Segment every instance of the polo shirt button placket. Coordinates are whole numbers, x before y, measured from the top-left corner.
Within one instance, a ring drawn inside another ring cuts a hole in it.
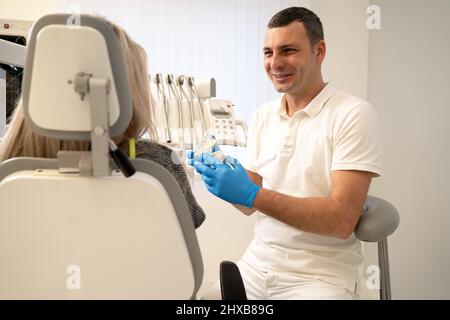
[[[285,138],[284,149],[289,150],[293,148],[292,137],[290,135]]]
[[[294,147],[294,141],[293,141],[297,130],[296,129],[296,128],[298,125],[299,118],[295,117],[290,120],[288,127],[288,132],[284,140],[284,142],[283,149],[287,152],[291,152]]]

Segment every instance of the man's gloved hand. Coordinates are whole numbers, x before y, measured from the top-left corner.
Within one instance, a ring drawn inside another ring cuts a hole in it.
[[[194,152],[193,150],[186,150],[186,161],[187,159],[186,163],[189,165],[193,166],[195,153]]]
[[[257,193],[260,189],[259,185],[254,184],[248,176],[246,171],[239,161],[227,155],[227,165],[218,160],[211,153],[205,153],[201,155],[201,159],[193,159],[194,157],[188,154],[188,163],[192,165],[201,176],[206,185],[207,189],[216,196],[224,200],[232,203],[246,206],[251,208]],[[228,165],[229,163],[233,168]]]
[[[186,150],[186,152],[187,164],[193,166],[194,161],[203,162],[204,162],[204,155],[207,155],[216,152],[221,152],[221,149],[216,145],[215,144],[212,148],[211,153],[195,153],[195,151],[193,150]]]

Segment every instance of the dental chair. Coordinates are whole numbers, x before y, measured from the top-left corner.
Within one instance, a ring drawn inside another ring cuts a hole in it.
[[[32,30],[27,53],[23,86],[23,106],[27,124],[40,135],[61,139],[91,141],[92,152],[60,152],[57,159],[19,158],[10,159],[0,165],[0,299],[190,299],[195,297],[203,279],[203,263],[192,219],[184,196],[175,178],[163,167],[154,162],[140,159],[130,161],[122,154],[118,153],[110,138],[120,135],[128,126],[132,112],[131,95],[121,48],[111,27],[100,19],[81,15],[79,25],[67,24],[72,18],[68,15],[48,15],[36,22]]]
[[[387,238],[396,230],[399,224],[399,215],[397,210],[392,204],[385,200],[372,196],[367,196],[363,212],[357,225],[355,231],[355,236],[360,240],[366,242],[376,242],[378,247],[378,261],[380,273],[380,300],[391,300],[391,292],[390,279],[389,262]]]

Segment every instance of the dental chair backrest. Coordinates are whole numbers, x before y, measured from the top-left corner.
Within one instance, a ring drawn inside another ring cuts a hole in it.
[[[203,276],[203,264],[193,224],[185,198],[175,178],[162,166],[147,160],[134,160],[135,174],[126,179],[120,171],[111,169],[108,151],[109,138],[121,134],[128,126],[132,112],[130,90],[121,48],[111,26],[102,19],[81,15],[78,25],[66,24],[73,18],[68,15],[49,15],[38,20],[32,28],[26,61],[23,88],[23,106],[27,123],[35,132],[48,137],[77,140],[92,140],[92,153],[61,153],[57,159],[15,158],[0,164],[0,299],[189,299],[195,297]]]

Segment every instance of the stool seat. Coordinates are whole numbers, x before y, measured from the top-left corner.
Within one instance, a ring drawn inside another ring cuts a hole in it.
[[[396,230],[399,224],[399,215],[397,209],[391,204],[385,200],[372,196],[368,196],[364,207],[364,211],[355,230],[355,235],[359,240],[369,242],[377,242],[388,237],[390,235]]]
[[[398,226],[400,218],[397,209],[390,203],[383,199],[372,196],[367,196],[367,197],[363,212],[355,229],[355,235],[359,240],[367,242],[377,242],[378,250],[378,260],[380,271],[380,300],[390,300],[391,296],[389,262],[387,238],[390,235],[394,233]]]

